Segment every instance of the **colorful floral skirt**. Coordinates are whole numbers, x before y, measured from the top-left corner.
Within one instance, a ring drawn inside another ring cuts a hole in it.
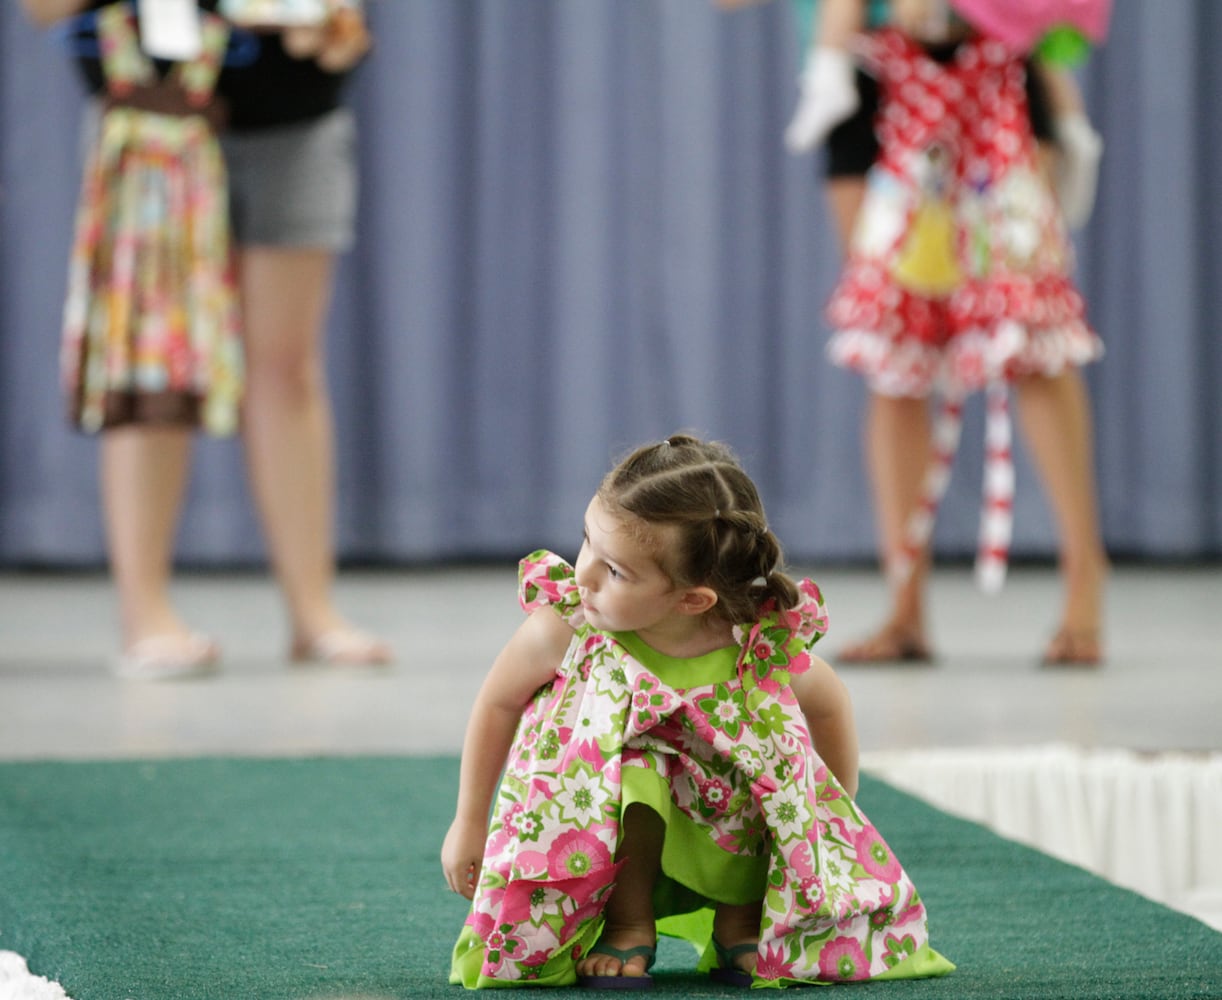
[[[224,161],[214,132],[203,116],[162,114],[116,106],[105,111],[85,174],[70,265],[61,354],[61,371],[72,423],[89,432],[131,423],[199,425],[217,435],[236,430],[243,371],[237,294],[229,241],[228,200]]]

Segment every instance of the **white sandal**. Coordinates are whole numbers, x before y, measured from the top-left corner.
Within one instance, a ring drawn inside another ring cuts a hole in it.
[[[114,666],[114,673],[121,678],[137,680],[173,680],[205,675],[216,671],[220,651],[212,639],[200,633],[188,633],[187,635],[167,634],[151,636],[136,642],[117,657]]]
[[[352,626],[341,626],[322,633],[311,639],[294,639],[290,652],[290,659],[297,664],[314,664],[336,667],[379,667],[389,665],[393,655],[389,646],[381,640]]]

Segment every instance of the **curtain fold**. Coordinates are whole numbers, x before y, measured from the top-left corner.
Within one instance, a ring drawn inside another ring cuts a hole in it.
[[[795,97],[797,30],[788,4],[776,2],[727,15],[706,0],[369,0],[377,50],[353,81],[350,97],[359,117],[362,193],[358,246],[342,261],[328,339],[339,453],[338,544],[344,559],[394,562],[511,557],[540,545],[575,551],[582,510],[608,464],[626,448],[683,427],[730,442],[754,475],[792,560],[872,560],[873,520],[861,452],[862,384],[825,361],[822,307],[838,272],[838,252],[820,188],[821,158],[786,155],[780,138]],[[1116,0],[1111,36],[1081,72],[1090,115],[1106,142],[1097,211],[1078,241],[1079,278],[1108,353],[1090,372],[1105,541],[1115,555],[1210,559],[1222,553],[1222,364],[1216,332],[1222,284],[1222,140],[1212,128],[1222,87],[1214,54],[1222,45],[1222,9],[1208,0]],[[99,564],[105,551],[96,488],[96,443],[67,429],[57,382],[58,333],[79,167],[77,82],[66,53],[10,4],[0,5],[0,566]],[[244,563],[264,558],[237,444],[200,440],[181,531],[180,556],[186,564]],[[969,555],[977,533],[983,408],[973,402],[935,540],[942,556]],[[1051,517],[1029,462],[1019,453],[1014,553],[1046,557],[1056,546]]]

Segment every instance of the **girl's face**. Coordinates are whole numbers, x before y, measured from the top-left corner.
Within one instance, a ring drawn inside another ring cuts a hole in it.
[[[575,574],[587,623],[601,630],[642,632],[663,624],[682,613],[684,596],[689,590],[676,587],[657,562],[657,546],[667,544],[669,528],[662,526],[636,531],[644,526],[609,510],[596,496],[588,506],[584,521],[583,544],[576,562]]]

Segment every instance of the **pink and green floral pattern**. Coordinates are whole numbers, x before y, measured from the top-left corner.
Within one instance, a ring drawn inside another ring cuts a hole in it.
[[[675,807],[703,830],[720,851],[768,856],[756,980],[758,986],[945,974],[954,967],[929,947],[924,907],[908,876],[885,842],[814,752],[808,728],[788,683],[791,676],[810,668],[810,646],[826,631],[827,619],[819,589],[809,580],[801,581],[802,603],[788,612],[767,611],[758,622],[734,630],[741,647],[736,680],[680,690],[670,688],[634,658],[619,641],[584,622],[571,565],[542,550],[521,563],[521,601],[526,612],[549,605],[575,630],[572,645],[553,682],[541,689],[523,717],[503,776],[472,910],[455,949],[451,980],[469,987],[572,983],[574,961],[597,940],[603,907],[614,885],[624,769],[645,767],[665,777]]]

